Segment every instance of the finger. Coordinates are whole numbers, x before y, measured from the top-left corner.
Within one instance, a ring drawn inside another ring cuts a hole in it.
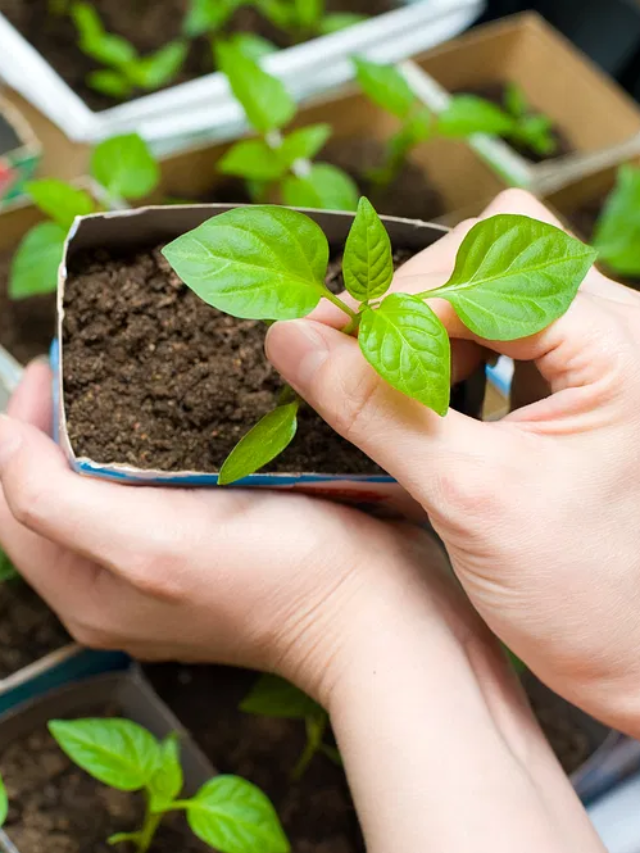
[[[25,369],[22,380],[10,400],[7,411],[12,417],[32,424],[43,431],[49,433],[51,426],[52,415],[51,396],[51,390],[52,374],[47,362],[40,360],[35,360]]]

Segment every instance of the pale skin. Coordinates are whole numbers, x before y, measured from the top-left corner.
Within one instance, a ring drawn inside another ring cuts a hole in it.
[[[637,646],[639,464],[637,395],[640,389],[634,342],[640,334],[640,297],[592,272],[568,314],[540,336],[509,346],[473,341],[445,305],[437,306],[454,339],[454,374],[462,376],[490,349],[535,361],[555,393],[495,424],[480,424],[454,412],[441,419],[381,384],[359,355],[356,343],[331,327],[342,319],[324,306],[312,319],[273,326],[266,351],[278,369],[323,416],[393,474],[423,504],[444,542],[456,572],[481,619],[449,576],[443,550],[424,532],[408,525],[384,523],[349,509],[301,496],[240,491],[137,489],[76,477],[47,434],[50,412],[48,367],[35,363],[11,403],[10,417],[0,419],[0,541],[22,572],[80,641],[96,647],[120,647],[146,659],[212,660],[273,670],[307,690],[329,709],[370,852],[426,849],[464,853],[603,851],[584,812],[539,731],[486,623],[551,686],[598,717],[640,735]],[[446,279],[467,224],[402,267],[403,290],[423,290]],[[548,219],[550,215],[525,193],[511,192],[499,197],[487,213],[517,212]]]

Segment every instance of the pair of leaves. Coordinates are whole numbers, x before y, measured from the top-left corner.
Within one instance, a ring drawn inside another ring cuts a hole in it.
[[[186,37],[193,38],[206,34],[216,32],[225,26],[237,9],[247,4],[247,0],[191,0],[183,24],[183,32]]]
[[[620,167],[617,174],[615,187],[608,197],[596,225],[593,244],[601,259],[615,272],[623,276],[640,276],[640,169],[627,164]]]
[[[218,164],[218,170],[223,173],[250,180],[271,182],[283,179],[297,161],[314,159],[331,135],[331,127],[326,124],[318,124],[295,130],[279,141],[280,144],[274,147],[261,139],[249,139],[238,142],[225,154]]]
[[[269,21],[276,26],[297,36],[304,34],[331,34],[342,30],[366,20],[366,16],[348,12],[325,14],[325,0],[255,0],[255,5]]]
[[[356,71],[356,78],[360,87],[365,95],[374,103],[382,109],[403,120],[408,119],[416,103],[416,98],[410,86],[399,70],[395,66],[379,64],[360,56],[353,59]]]

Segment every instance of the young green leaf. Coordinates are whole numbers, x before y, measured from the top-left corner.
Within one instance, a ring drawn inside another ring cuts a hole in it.
[[[329,254],[328,242],[321,228],[302,213],[273,206],[236,209],[214,217],[192,231],[178,238],[164,248],[163,253],[180,278],[206,302],[222,311],[241,318],[286,320],[303,317],[315,308],[326,291],[324,284]]]
[[[555,226],[521,215],[501,214],[477,223],[465,237],[458,251],[453,275],[445,285],[421,296],[444,298],[449,301],[462,321],[472,332],[487,340],[515,340],[539,332],[566,312],[597,255],[595,251]]]
[[[334,13],[324,16],[320,23],[319,27],[321,34],[328,35],[341,31],[350,27],[368,20],[368,16],[355,13],[344,12],[342,13]]]
[[[294,6],[297,20],[297,24],[300,29],[314,31],[318,28],[319,24],[324,12],[324,0],[294,0]]]
[[[194,38],[218,30],[224,26],[239,7],[244,4],[246,0],[191,0],[183,24],[183,33],[190,38]]]
[[[159,167],[143,138],[133,133],[113,137],[102,142],[94,149],[91,160],[91,174],[107,191],[112,198],[137,199],[143,197],[151,192],[159,181]]]
[[[508,138],[522,142],[539,155],[546,156],[553,154],[558,146],[557,140],[553,133],[553,121],[545,115],[538,114],[523,117]]]
[[[0,550],[0,583],[4,583],[8,581],[12,581],[20,578],[20,574],[16,569],[9,558],[4,552]]]
[[[244,54],[242,50],[232,43],[220,41],[216,46],[216,54],[219,67],[226,76],[233,93],[243,108],[252,127],[261,134],[281,128],[292,119],[296,111],[295,103],[282,82],[265,71],[253,60]]]
[[[138,845],[142,842],[142,834],[139,830],[138,832],[121,832],[111,835],[107,840],[107,845],[114,846],[126,843]]]
[[[443,416],[448,410],[450,395],[450,346],[448,334],[435,313],[417,297],[398,293],[387,296],[376,311],[365,307],[362,317],[358,339],[363,356],[389,384],[406,395],[417,400]]]
[[[337,167],[324,163],[317,163],[312,165],[307,175],[303,177],[289,176],[284,180],[281,189],[284,204],[295,207],[303,207],[315,209],[353,211],[357,210],[359,192],[355,182],[343,171]]]
[[[4,779],[0,776],[0,829],[5,824],[8,814],[9,803]]]
[[[160,756],[160,747],[157,740],[143,727],[129,720],[112,718],[108,719],[97,718],[71,721],[55,720],[48,722],[49,730],[61,748],[77,765],[99,781],[119,790],[128,791],[139,790],[147,785],[158,767]]]
[[[136,59],[138,54],[132,44],[123,38],[106,32],[96,11],[91,4],[84,2],[75,2],[71,9],[71,15],[79,34],[79,46],[84,53],[96,60],[108,65],[121,66]]]
[[[358,211],[346,241],[342,267],[346,290],[355,298],[362,302],[384,295],[390,286],[394,272],[391,242],[387,231],[370,202],[364,197],[359,202]]]
[[[242,712],[262,716],[292,719],[302,719],[319,716],[325,712],[317,703],[297,687],[280,677],[270,674],[262,674],[249,693],[242,701],[239,707]]]
[[[116,98],[125,98],[131,95],[133,89],[133,85],[125,75],[119,71],[108,69],[93,71],[87,76],[86,81],[89,87],[108,96]]]
[[[378,106],[402,119],[407,119],[414,105],[416,98],[407,81],[398,69],[390,65],[384,65],[373,62],[362,57],[354,57],[357,80],[365,95]]]
[[[285,137],[279,150],[279,157],[290,168],[297,160],[304,159],[313,160],[325,145],[331,134],[331,126],[327,124],[316,124],[295,130]]]
[[[52,178],[45,178],[27,183],[25,188],[38,208],[64,229],[70,228],[76,216],[83,216],[95,212],[95,203],[91,197],[86,191],[75,188],[63,181]]]
[[[152,813],[160,812],[176,799],[183,787],[183,773],[180,761],[180,753],[179,740],[177,734],[170,734],[159,746],[159,762],[157,768],[151,777],[147,785],[150,797],[150,809]]]
[[[280,180],[285,174],[288,168],[279,156],[280,152],[273,149],[267,143],[260,139],[247,139],[236,143],[218,162],[218,169],[221,173],[240,177],[250,180],[269,182]]]
[[[513,82],[509,82],[506,87],[504,98],[504,105],[507,111],[515,118],[522,118],[528,113],[529,109],[528,102],[525,93],[519,85]]]
[[[475,133],[483,133],[495,135],[505,135],[512,131],[516,124],[515,119],[494,104],[479,97],[471,95],[456,95],[451,98],[449,104],[439,115],[437,125],[438,133],[448,137],[466,137]]]
[[[290,0],[254,0],[254,4],[265,17],[278,28],[288,31],[295,28],[297,24],[295,4]]]
[[[290,846],[272,804],[262,791],[240,777],[221,775],[207,782],[186,805],[187,819],[194,834],[208,845],[223,853],[289,853]]]
[[[277,408],[266,415],[242,438],[229,455],[220,469],[218,481],[219,485],[226,485],[242,479],[254,473],[269,463],[286,449],[296,435],[299,403],[296,401]]]
[[[10,271],[9,294],[11,299],[22,299],[36,295],[56,292],[59,268],[62,260],[68,230],[53,222],[44,222],[33,227],[21,241],[13,257]]]
[[[167,44],[156,52],[140,59],[128,67],[129,74],[136,87],[148,90],[155,90],[173,80],[180,70],[186,58],[188,50],[187,44],[179,39]]]
[[[601,259],[613,270],[621,275],[636,276],[640,275],[640,169],[629,165],[622,165],[618,171],[615,186],[607,199],[596,225],[593,244]]]
[[[278,47],[272,42],[264,38],[253,33],[238,32],[230,35],[227,41],[238,49],[246,56],[256,62],[269,55],[278,51]]]

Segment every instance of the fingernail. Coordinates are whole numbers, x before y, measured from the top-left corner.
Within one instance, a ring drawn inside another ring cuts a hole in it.
[[[22,442],[22,428],[20,423],[6,415],[0,413],[0,475],[10,459],[19,448]]]
[[[268,359],[283,377],[295,386],[306,388],[317,371],[328,357],[329,351],[325,340],[311,321],[301,320],[277,323],[268,330],[265,347]]]

